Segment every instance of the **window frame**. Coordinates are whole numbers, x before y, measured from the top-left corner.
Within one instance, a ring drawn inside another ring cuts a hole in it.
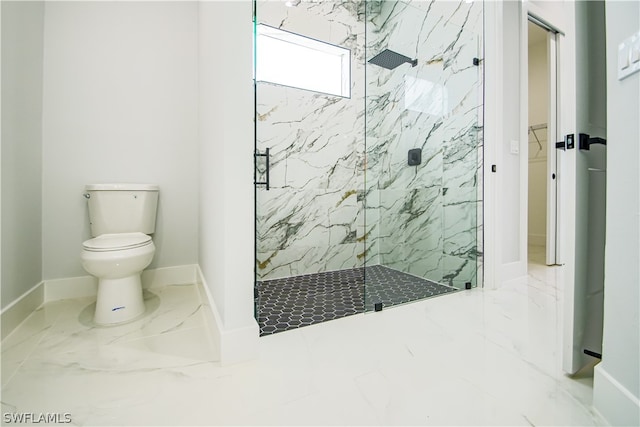
[[[254,77],[255,81],[303,90],[345,98],[351,98],[351,49],[323,41],[300,34],[270,26],[266,24],[260,23],[256,24],[255,37],[255,52]],[[260,76],[260,67],[259,60],[260,56],[258,52],[261,37],[267,37],[285,43],[290,43],[296,46],[313,51],[318,51],[325,55],[333,55],[340,61],[340,93],[317,89],[310,85],[304,87],[294,84],[287,84],[286,79],[274,81],[278,79],[268,79]]]

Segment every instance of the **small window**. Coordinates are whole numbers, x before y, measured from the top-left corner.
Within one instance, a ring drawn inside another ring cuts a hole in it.
[[[345,97],[350,97],[350,50],[261,24],[257,26],[256,49],[256,80],[267,82]]]

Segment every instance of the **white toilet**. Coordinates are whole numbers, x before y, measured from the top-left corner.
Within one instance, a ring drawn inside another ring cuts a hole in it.
[[[152,261],[156,249],[150,235],[155,229],[158,195],[159,189],[157,185],[143,184],[93,184],[85,187],[87,197],[92,239],[84,242],[81,257],[82,266],[89,273],[98,278],[98,290],[94,320],[96,324],[109,325],[130,321],[144,314],[145,310],[140,276],[142,272]]]

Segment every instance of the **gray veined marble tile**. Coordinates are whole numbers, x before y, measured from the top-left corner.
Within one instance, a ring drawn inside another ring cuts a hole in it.
[[[177,354],[207,338],[196,333],[201,326],[151,339],[136,340],[35,357],[25,355],[24,363],[2,389],[3,412],[71,412],[74,425],[265,425],[360,424],[553,425],[607,425],[592,409],[593,373],[570,378],[561,371],[562,327],[561,310],[563,266],[545,267],[543,251],[540,260],[528,264],[531,275],[518,284],[506,285],[492,291],[470,290],[395,308],[371,315],[353,316],[259,339],[259,359],[229,366],[204,361],[196,347],[193,354]],[[77,315],[88,304],[88,300],[68,300],[44,323],[41,318],[9,338],[25,343],[35,332],[60,321],[70,326],[62,314]],[[173,301],[197,305],[190,292]],[[463,264],[452,259],[446,263],[453,271]],[[179,297],[177,288],[171,297]]]
[[[265,277],[273,277],[358,265],[362,262],[388,262],[399,268],[402,259],[411,271],[435,271],[439,278],[444,277],[443,256],[478,254],[478,220],[468,211],[460,218],[460,208],[446,207],[458,188],[478,186],[481,147],[479,70],[471,62],[479,54],[482,6],[460,2],[355,2],[308,3],[292,9],[264,1],[258,4],[258,21],[350,48],[352,53],[352,97],[346,99],[263,83],[258,83],[258,148],[271,147],[271,192],[258,191],[258,264]],[[407,64],[393,71],[367,64],[365,60],[386,47],[419,59],[416,68]],[[421,148],[423,161],[418,167],[407,167],[407,151],[413,148]],[[367,195],[344,204],[334,198],[356,191]],[[463,201],[473,202],[478,216],[478,194]]]

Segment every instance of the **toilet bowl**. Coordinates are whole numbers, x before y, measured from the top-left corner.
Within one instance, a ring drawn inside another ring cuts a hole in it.
[[[134,319],[144,314],[145,308],[142,292],[141,279],[141,273],[152,261],[155,251],[155,246],[150,236],[139,232],[128,233],[104,234],[84,242],[81,257],[82,266],[89,273],[98,278],[98,292],[94,319],[95,323],[102,325],[123,323]]]
[[[92,239],[84,241],[80,258],[83,268],[98,279],[98,290],[94,320],[96,324],[104,325],[117,324],[133,320],[144,314],[145,310],[140,277],[143,270],[151,263],[155,250],[151,235],[155,232],[159,187],[154,184],[124,183],[86,184],[84,196],[87,201],[90,228]]]

